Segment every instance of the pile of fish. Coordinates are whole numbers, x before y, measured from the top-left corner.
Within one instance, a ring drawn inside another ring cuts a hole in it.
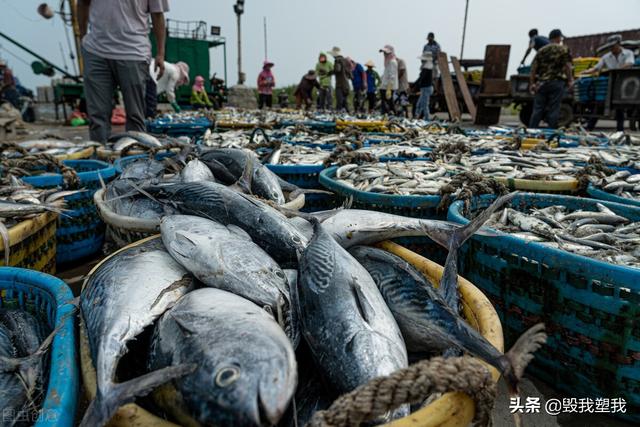
[[[532,242],[538,242],[544,245],[615,264],[636,268],[640,268],[640,224],[614,212],[598,202],[596,211],[586,210],[572,210],[560,205],[541,208],[533,208],[523,212],[511,208],[507,208],[493,215],[487,223],[488,226]]]
[[[493,153],[469,157],[464,163],[469,169],[484,176],[496,178],[512,178],[534,180],[565,181],[576,179],[573,175],[581,168],[574,163],[568,160],[560,161],[545,156],[537,152],[523,151],[511,151],[513,152]]]
[[[305,425],[314,411],[326,408],[335,397],[379,377],[407,367],[409,355],[469,352],[499,368],[513,392],[531,355],[546,340],[541,324],[526,333],[507,354],[500,353],[461,318],[458,307],[456,251],[510,196],[502,198],[465,227],[442,221],[409,218],[377,212],[345,209],[286,217],[278,208],[242,191],[236,186],[225,186],[206,179],[185,183],[178,181],[155,184],[140,183],[140,189],[160,203],[173,206],[180,214],[163,217],[160,227],[161,236],[144,240],[109,257],[88,277],[80,297],[80,307],[97,376],[97,394],[85,414],[80,426],[104,426],[121,404],[135,401],[181,424],[251,426],[276,425]],[[450,251],[439,288],[410,264],[391,253],[365,245],[400,236],[428,236]],[[402,406],[377,421],[385,421],[407,415],[409,406]],[[224,164],[225,158],[218,149],[216,155],[199,157],[203,163],[214,158]]]
[[[248,150],[230,148],[218,149],[203,148],[195,150],[188,149],[174,157],[165,158],[163,162],[147,158],[139,159],[125,166],[121,175],[106,186],[105,199],[112,211],[119,215],[147,219],[157,219],[175,212],[173,204],[162,204],[142,188],[150,185],[156,190],[179,188],[173,184],[187,184],[195,182],[209,182],[232,193],[237,190],[241,193],[250,194],[266,202],[284,205],[287,201],[286,194],[289,200],[294,200],[299,194],[317,192],[318,190],[301,189],[282,180],[259,161],[256,155]]]
[[[41,346],[45,341],[49,332],[46,323],[37,317],[21,309],[0,308],[0,362],[3,366],[0,370],[0,404],[4,417],[2,425],[32,425],[26,420],[35,420],[38,416],[47,386],[49,359],[43,356],[44,350]]]
[[[637,200],[640,200],[640,174],[632,174],[632,172],[628,170],[623,170],[601,178],[595,177],[590,177],[591,183],[596,187],[621,197]]]
[[[6,149],[2,152],[2,157],[9,158],[18,158],[22,157],[26,154],[29,155],[40,153],[48,154],[54,156],[59,156],[59,157],[71,155],[91,147],[99,146],[99,144],[83,141],[81,142],[50,138],[46,138],[40,139],[22,141],[15,144],[18,148],[25,150],[25,154],[16,150]]]
[[[440,193],[440,188],[451,181],[449,173],[455,166],[440,164],[429,161],[412,161],[400,162],[390,161],[359,165],[351,164],[339,167],[336,172],[335,179],[338,182],[360,191],[400,195],[436,195]]]

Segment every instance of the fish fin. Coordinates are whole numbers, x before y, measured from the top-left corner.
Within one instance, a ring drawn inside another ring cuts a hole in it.
[[[351,286],[352,291],[356,304],[359,313],[362,318],[367,324],[371,324],[370,322],[372,319],[372,313],[375,317],[375,311],[372,306],[367,297],[363,291],[361,286],[356,277],[352,277]]]
[[[193,372],[198,366],[194,364],[183,364],[176,366],[171,366],[160,369],[122,383],[115,384],[106,392],[99,390],[96,397],[89,406],[80,424],[81,427],[87,427],[102,426],[106,424],[116,412],[120,406],[134,401],[136,397],[148,395],[153,389],[170,381],[184,376]]]
[[[333,195],[334,193],[330,191],[317,189],[308,189],[296,187],[293,191],[290,192],[289,199],[292,200],[296,199],[300,194],[314,194]]]
[[[4,251],[4,265],[8,267],[10,264],[10,251],[11,253],[10,244],[10,238],[9,231],[4,223],[5,222],[0,221],[0,234],[2,238]]]
[[[247,154],[246,159],[245,166],[242,174],[236,183],[237,186],[242,189],[243,192],[247,194],[253,194],[251,190],[254,170],[254,158],[252,154]]]
[[[458,313],[457,266],[458,250],[472,235],[476,233],[491,216],[495,212],[506,203],[512,200],[517,193],[515,192],[498,198],[486,209],[467,224],[461,227],[454,229],[449,238],[447,244],[448,254],[446,259],[444,271],[441,279],[439,289],[448,305]]]
[[[175,240],[171,241],[169,245],[172,250],[181,255],[185,257],[190,257],[193,253],[197,245],[196,241],[191,234],[185,231],[175,231]]]
[[[517,397],[519,394],[519,382],[523,375],[527,366],[534,357],[534,353],[547,341],[547,335],[545,332],[545,327],[543,323],[538,323],[523,333],[507,353],[503,356],[507,363],[507,367],[503,373],[504,378],[511,397]],[[521,426],[521,421],[515,412],[514,419],[516,426]]]

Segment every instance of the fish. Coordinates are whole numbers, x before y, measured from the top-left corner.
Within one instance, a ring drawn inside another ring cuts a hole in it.
[[[221,164],[234,176],[234,182],[223,181],[226,185],[231,185],[241,180],[245,170],[248,166],[252,170],[252,174],[248,180],[251,193],[264,199],[273,201],[280,205],[285,204],[285,198],[277,176],[258,161],[257,157],[251,152],[238,149],[219,149],[204,151],[199,157],[207,166],[209,161],[213,160]],[[216,175],[216,169],[211,169],[217,179],[224,179]]]
[[[189,161],[181,172],[181,179],[183,183],[193,182],[200,181],[207,181],[216,182],[215,178],[208,166],[198,159],[194,159]]]
[[[593,209],[572,210],[560,205],[554,205],[541,209],[525,209],[519,210],[508,208],[508,220],[504,222],[494,214],[486,225],[493,229],[545,245],[592,258],[629,267],[640,268],[640,246],[640,222],[633,221],[617,213],[602,203],[596,203]]]
[[[132,139],[136,141],[140,144],[146,147],[150,148],[161,147],[163,144],[155,137],[147,133],[138,131],[125,131],[127,132],[115,134],[110,136],[108,140],[110,142],[115,142],[114,148],[117,151],[121,151],[128,143],[130,146],[130,140]],[[120,149],[115,148],[119,147]],[[120,146],[118,145],[120,142]]]
[[[299,340],[296,322],[292,317],[289,287],[287,277],[281,268],[268,254],[252,241],[250,236],[242,229],[234,225],[224,225],[208,219],[186,215],[165,216],[160,223],[161,236],[166,248],[175,259],[205,285],[228,291],[243,297],[268,310],[288,332],[295,346]]]
[[[368,272],[324,230],[319,221],[314,222],[314,236],[300,257],[298,284],[292,290],[292,300],[299,314],[303,336],[324,376],[334,389],[340,393],[349,392],[374,378],[387,375],[408,365],[406,348],[397,324]]]
[[[84,415],[80,426],[101,426],[107,423],[120,406],[148,393],[156,387],[170,380],[191,373],[196,366],[186,364],[169,367],[120,383],[116,380],[116,371],[119,361],[127,351],[127,344],[139,335],[194,286],[194,279],[165,249],[160,238],[151,238],[135,246],[123,248],[102,263],[88,276],[80,296],[81,315],[86,328],[92,360],[96,369],[97,393]]]
[[[123,169],[122,173],[119,177],[119,179],[134,179],[138,180],[153,179],[157,179],[161,178],[164,172],[164,166],[159,160],[145,158],[141,158],[130,163]]]
[[[48,331],[43,322],[24,310],[18,309],[0,309],[0,407],[6,411],[10,411],[13,416],[12,420],[4,420],[3,425],[13,425],[8,421],[30,420],[39,410],[46,388],[47,379],[46,372],[48,364],[48,358],[38,355],[41,351],[40,347],[46,339]]]
[[[504,354],[499,351],[458,315],[457,306],[453,307],[447,304],[444,296],[419,272],[410,264],[398,256],[381,249],[364,246],[355,246],[349,251],[371,275],[400,328],[409,352],[420,353],[446,352],[451,349],[464,350],[488,362],[502,373],[512,394],[517,394],[518,384],[529,361],[533,358],[533,354],[546,340],[543,325],[536,325],[522,335],[510,351]],[[457,276],[451,272],[453,265],[450,260],[445,266],[444,280],[453,281],[450,286],[457,287]]]
[[[263,202],[218,183],[201,181],[186,184],[176,183],[154,185],[146,186],[144,190],[165,203],[173,204],[183,214],[194,215],[216,221],[224,225],[234,225],[246,231],[253,241],[272,257],[280,265],[288,263],[296,264],[298,254],[304,250],[308,241],[304,235],[292,224],[288,220],[286,216]]]
[[[206,288],[196,290],[184,296],[158,321],[149,357],[149,366],[151,370],[196,363],[197,370],[164,386],[154,394],[154,400],[183,425],[216,425],[251,426],[276,425],[286,410],[295,392],[297,381],[296,359],[293,347],[272,316],[253,303],[241,297],[219,289]]]
[[[64,210],[57,204],[52,203],[48,204],[38,203],[40,204],[30,203],[20,203],[4,200],[0,200],[0,218],[9,218],[22,217],[30,215],[43,213],[48,211],[51,212],[60,213]]]

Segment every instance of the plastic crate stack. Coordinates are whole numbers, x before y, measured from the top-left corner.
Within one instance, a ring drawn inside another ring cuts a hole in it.
[[[585,77],[577,80],[574,89],[574,97],[577,102],[604,101],[606,100],[608,89],[608,85],[609,77]]]

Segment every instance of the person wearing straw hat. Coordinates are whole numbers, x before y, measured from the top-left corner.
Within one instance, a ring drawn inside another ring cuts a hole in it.
[[[376,95],[377,89],[380,84],[380,77],[375,69],[375,65],[372,60],[368,60],[365,64],[366,68],[367,94],[368,109],[369,113],[373,112],[376,107]]]
[[[335,77],[336,85],[335,89],[336,97],[336,111],[348,111],[347,101],[350,90],[349,82],[351,78],[351,66],[349,62],[342,54],[339,47],[334,46],[330,52],[330,53],[334,58],[334,66],[333,73]]]
[[[271,109],[273,100],[272,96],[275,85],[275,78],[271,70],[275,64],[267,60],[263,61],[263,67],[257,79],[257,83],[259,96],[259,109],[262,109],[265,105]]]
[[[425,51],[419,59],[420,59],[422,63],[419,77],[414,85],[420,89],[420,96],[417,102],[417,105],[415,113],[415,118],[424,118],[424,120],[429,120],[429,105],[430,97],[433,93],[433,59],[431,51]]]
[[[300,109],[304,103],[305,110],[310,110],[312,103],[312,97],[313,89],[316,88],[320,89],[320,85],[317,79],[315,70],[309,70],[302,78],[296,89],[294,93],[296,100],[296,108]]]
[[[330,110],[332,107],[332,85],[333,63],[329,61],[326,54],[321,51],[316,65],[315,70],[319,80],[320,88],[318,89],[317,106],[318,110]]]
[[[398,90],[399,83],[398,76],[398,64],[395,55],[394,48],[390,45],[385,45],[380,51],[384,56],[384,69],[380,84],[381,106],[381,110],[382,114],[386,114],[391,113],[395,115],[395,109],[393,100],[395,92]]]

